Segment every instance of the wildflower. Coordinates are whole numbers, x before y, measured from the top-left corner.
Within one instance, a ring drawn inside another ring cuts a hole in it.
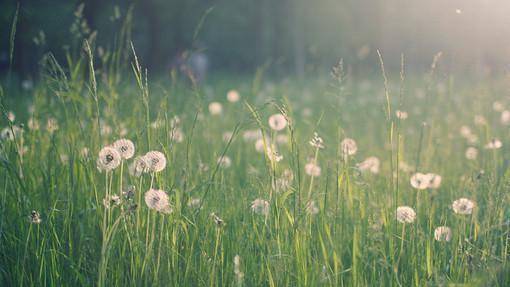
[[[227,92],[227,100],[232,103],[238,102],[240,100],[240,96],[238,91],[234,90],[231,90]]]
[[[281,156],[273,145],[272,146],[268,146],[266,150],[266,155],[268,159],[272,162],[280,162],[283,158],[283,156]]]
[[[18,138],[22,135],[23,131],[19,126],[14,125],[11,127],[7,127],[3,129],[0,133],[0,138],[3,140],[7,140],[12,141],[16,138]]]
[[[170,132],[170,140],[175,142],[179,143],[183,142],[184,138],[184,135],[181,128],[175,127],[176,128],[172,128],[172,129]]]
[[[220,227],[224,225],[224,221],[218,216],[213,212],[213,213],[210,214],[210,215],[214,222],[218,227]]]
[[[230,167],[232,163],[230,157],[229,157],[225,155],[223,156],[218,158],[217,162],[219,166],[219,167],[224,168],[228,168]]]
[[[474,202],[466,198],[461,198],[456,200],[452,203],[452,207],[453,211],[457,214],[466,215],[472,214],[475,204]]]
[[[208,107],[209,111],[211,115],[221,115],[223,111],[223,108],[221,103],[217,102],[211,102]]]
[[[130,200],[134,198],[135,192],[136,189],[134,185],[130,185],[130,186],[125,187],[123,191],[122,190],[122,195],[126,200]]]
[[[401,206],[397,208],[396,217],[397,221],[401,222],[402,223],[413,223],[416,218],[416,214],[413,208],[412,208],[408,206]]]
[[[440,187],[442,179],[443,178],[439,175],[431,173],[427,173],[425,176],[428,181],[428,188],[432,189],[436,189]]]
[[[465,152],[465,157],[469,160],[475,160],[477,158],[478,154],[478,150],[476,148],[472,147],[468,147]]]
[[[311,200],[313,201],[309,201],[306,205],[305,210],[309,215],[314,215],[319,213],[319,209],[316,205],[315,201]]]
[[[147,157],[143,156],[139,156],[134,159],[134,161],[130,164],[129,169],[129,173],[133,176],[138,177],[142,175],[142,173],[146,173],[149,172],[150,168],[150,163]]]
[[[313,147],[317,149],[322,149],[324,148],[324,144],[323,139],[319,136],[317,132],[314,132],[314,136],[309,142],[309,144]]]
[[[145,194],[144,199],[145,197],[145,202],[147,205],[149,209],[153,209],[159,212],[163,212],[167,210],[169,210],[170,207],[169,198],[166,192],[162,190],[156,189],[149,189]]]
[[[490,141],[490,142],[485,145],[485,149],[498,149],[502,147],[502,142],[498,139],[495,138]]]
[[[270,116],[268,120],[268,121],[270,128],[276,131],[280,131],[287,127],[287,120],[284,115],[280,114],[275,114],[271,116]]]
[[[423,190],[428,188],[430,180],[429,179],[427,175],[418,172],[411,176],[410,181],[412,187],[419,190]]]
[[[100,150],[99,155],[97,161],[97,168],[101,171],[110,171],[116,168],[120,165],[121,160],[121,156],[118,151],[114,148],[110,146],[106,146]]]
[[[15,114],[11,111],[8,111],[7,116],[8,120],[12,122],[14,122],[16,117],[15,118]]]
[[[397,118],[402,119],[400,120],[404,120],[408,118],[408,113],[405,111],[397,110],[396,113]]]
[[[252,211],[253,212],[260,215],[268,215],[269,213],[269,202],[265,200],[261,199],[256,199],[251,203],[251,207]]]
[[[357,165],[358,169],[359,169],[362,171],[369,171],[374,174],[378,174],[380,169],[380,162],[378,158],[376,157],[369,157],[362,162],[358,164]]]
[[[103,204],[107,209],[111,207],[112,206],[116,206],[120,205],[121,201],[121,199],[118,195],[114,194],[115,195],[110,195],[109,197],[105,197],[103,200]]]
[[[470,138],[468,137],[472,136],[472,132],[470,128],[469,127],[464,125],[465,126],[461,126],[460,131],[461,136],[465,138]]]
[[[33,210],[32,210],[30,215],[29,218],[30,223],[35,224],[39,224],[43,221],[42,220],[39,213],[37,211]]]
[[[120,139],[116,141],[115,141],[112,146],[117,150],[123,159],[128,159],[132,158],[135,152],[135,147],[132,141],[131,141],[127,139]]]
[[[356,142],[353,139],[349,138],[345,138],[341,143],[341,150],[344,157],[348,156],[353,155],[357,152],[357,146]]]
[[[500,118],[501,123],[505,125],[506,125],[510,124],[510,111],[506,110],[505,110],[503,111],[502,112]]]
[[[448,242],[451,241],[452,237],[452,229],[446,226],[440,226],[434,229],[434,239],[437,241],[444,241]]]
[[[310,176],[315,177],[316,177],[320,176],[321,172],[321,168],[313,161],[308,163],[305,166],[305,173]]]
[[[162,152],[156,151],[151,151],[147,153],[146,153],[144,157],[145,157],[148,163],[148,167],[150,172],[159,172],[165,169],[166,165],[166,160],[165,156]]]
[[[46,128],[46,129],[48,132],[48,133],[52,134],[59,129],[59,125],[57,120],[55,118],[51,117],[47,119]]]

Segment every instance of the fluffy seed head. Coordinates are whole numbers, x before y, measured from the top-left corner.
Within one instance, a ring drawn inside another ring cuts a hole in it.
[[[341,150],[344,157],[346,156],[350,156],[356,154],[357,150],[357,145],[355,141],[353,139],[349,138],[345,138],[341,143]]]
[[[270,128],[276,131],[280,131],[286,128],[287,124],[287,121],[284,115],[277,113],[279,114],[275,114],[269,117],[268,121]]]
[[[269,202],[265,200],[261,199],[256,199],[251,203],[251,207],[252,211],[253,212],[260,215],[268,215],[269,211]]]
[[[452,229],[446,226],[438,226],[434,231],[434,239],[437,241],[444,241],[448,242],[451,241],[452,237]]]
[[[401,206],[397,208],[396,216],[397,220],[398,221],[402,223],[413,223],[416,218],[416,214],[413,208],[412,208],[408,206]]]
[[[97,168],[101,171],[110,171],[116,168],[120,165],[121,161],[121,156],[116,148],[115,148],[111,146],[106,146],[100,150],[97,161]]]
[[[144,156],[149,164],[148,166],[150,172],[159,172],[165,169],[166,165],[166,159],[165,155],[161,152],[157,151],[150,151]]]
[[[227,100],[232,103],[238,102],[240,100],[240,96],[238,91],[234,90],[231,90],[227,92]]]
[[[223,108],[221,103],[217,102],[211,102],[208,107],[209,111],[211,115],[221,115],[223,111]]]
[[[116,141],[115,141],[112,146],[117,150],[123,159],[128,159],[132,158],[135,152],[135,147],[132,141],[128,139],[120,139]]]
[[[156,189],[149,189],[145,194],[144,198],[148,208],[155,210],[159,212],[163,212],[167,211],[170,207],[169,200],[169,198],[166,192],[162,190]]]
[[[475,204],[472,200],[465,198],[461,198],[456,200],[452,203],[452,207],[453,211],[457,214],[466,215],[472,214]]]

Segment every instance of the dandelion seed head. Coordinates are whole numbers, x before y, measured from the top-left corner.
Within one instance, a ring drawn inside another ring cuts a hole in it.
[[[144,156],[148,163],[149,163],[148,167],[150,172],[160,172],[165,169],[167,163],[165,155],[161,152],[157,151],[151,151],[147,153]]]
[[[277,114],[275,114],[269,117],[268,121],[270,128],[276,131],[280,131],[286,128],[287,124],[287,120],[284,115],[283,115],[279,113]]]
[[[217,102],[211,102],[208,107],[209,111],[210,114],[215,116],[220,115],[221,115],[223,111],[223,107],[221,103]]]
[[[471,160],[476,160],[476,159],[478,155],[478,149],[477,149],[473,147],[468,147],[465,152],[465,155],[466,159]]]
[[[159,212],[164,212],[169,209],[170,205],[169,200],[169,198],[166,192],[162,190],[156,189],[149,189],[145,194],[144,196],[145,202],[149,209],[152,209]]]
[[[151,163],[150,163],[148,158],[144,156],[139,156],[134,159],[134,160],[129,166],[129,173],[133,176],[138,177],[145,173],[149,172]]]
[[[404,120],[408,118],[408,113],[405,111],[397,110],[395,113],[398,119]]]
[[[345,138],[340,144],[342,153],[345,156],[350,156],[356,154],[358,148],[356,143],[353,139],[349,138]]]
[[[111,145],[119,152],[119,153],[123,159],[128,159],[132,158],[135,152],[135,148],[134,144],[131,140],[127,139],[120,139],[116,141]]]
[[[236,90],[231,90],[227,92],[227,100],[232,103],[238,102],[240,99],[240,95],[238,91]]]
[[[472,214],[474,207],[475,209],[475,204],[472,200],[465,198],[459,198],[452,203],[452,207],[453,211],[457,214],[466,215]]]
[[[397,221],[401,222],[402,223],[412,223],[414,222],[416,218],[416,214],[413,208],[412,208],[408,206],[400,206],[397,208],[396,217]]]
[[[485,145],[485,149],[488,149],[492,150],[501,148],[503,145],[501,141],[499,139],[495,138],[494,138]]]
[[[314,162],[308,162],[305,166],[305,173],[310,176],[316,177],[320,176],[321,172],[321,168]]]
[[[368,171],[374,174],[378,174],[380,170],[380,160],[376,157],[368,157],[362,162],[357,164],[358,169],[362,171]]]
[[[117,150],[117,149],[111,146],[106,146],[100,150],[97,161],[97,168],[101,171],[105,171],[107,172],[112,170],[116,168],[120,165],[121,161],[121,156]]]
[[[230,167],[232,163],[231,158],[225,155],[223,156],[218,158],[217,163],[220,165],[218,166],[225,169]]]

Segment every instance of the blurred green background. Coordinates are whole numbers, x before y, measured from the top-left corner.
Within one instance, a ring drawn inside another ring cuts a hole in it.
[[[20,6],[15,41],[14,58],[12,68],[13,74],[35,77],[40,57],[50,50],[60,61],[76,35],[86,37],[97,31],[97,47],[110,48],[129,10],[132,9],[131,38],[144,64],[153,72],[166,72],[174,65],[184,51],[198,51],[206,57],[208,71],[219,71],[227,73],[251,73],[258,67],[266,65],[273,74],[305,76],[327,71],[341,56],[352,69],[366,70],[378,70],[375,49],[381,50],[390,69],[399,67],[401,52],[406,55],[408,70],[426,70],[434,54],[443,51],[444,64],[449,70],[483,73],[506,70],[510,48],[510,1],[500,0],[444,1],[366,0],[172,0],[115,1],[107,0],[74,1],[64,0],[12,1],[4,0],[0,2],[0,73],[5,74],[9,67],[9,38],[12,23],[18,2]]]

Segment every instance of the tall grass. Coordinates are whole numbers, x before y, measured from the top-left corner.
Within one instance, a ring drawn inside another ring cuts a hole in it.
[[[400,75],[394,83],[379,54],[382,72],[360,80],[344,72],[343,64],[336,66],[333,79],[314,78],[305,84],[289,80],[273,83],[264,79],[263,68],[252,81],[215,81],[204,87],[177,77],[154,77],[144,68],[124,29],[110,58],[100,58],[91,36],[68,55],[66,64],[47,54],[41,80],[30,93],[31,109],[8,96],[9,85],[2,94],[2,123],[14,136],[1,141],[0,280],[2,286],[32,285],[169,286],[437,286],[452,284],[507,286],[510,282],[507,260],[509,255],[508,127],[500,122],[500,113],[492,110],[494,100],[507,105],[505,79],[488,79],[474,83],[443,74],[436,77],[404,74],[404,60]],[[132,160],[123,161],[120,167],[104,174],[96,169],[98,150],[123,136],[135,142],[137,156],[151,150],[163,151],[169,163],[164,171],[135,177],[127,171]],[[166,190],[174,211],[168,215],[148,209],[143,196],[150,187]],[[414,190],[408,181],[415,171],[439,173],[444,178],[439,189]],[[265,149],[275,145],[284,159],[278,162],[255,150],[254,143],[243,138],[247,130],[261,130]],[[462,196],[477,202],[473,215],[459,215],[452,212],[451,203]],[[357,164],[370,155],[382,160],[379,174],[362,173]],[[406,205],[413,207],[418,215],[413,223],[403,224],[396,220],[396,207]],[[284,131],[275,132],[266,124],[269,115],[283,113],[289,124]],[[359,149],[353,156],[343,157],[340,142],[347,137],[355,139]],[[453,236],[450,242],[434,241],[434,228],[443,225],[450,226]],[[250,205],[257,197],[269,201],[269,213],[262,215],[252,212]],[[457,131],[466,124],[479,139],[468,144]],[[228,103],[223,95],[230,89],[240,90],[242,102]],[[312,158],[321,168],[320,176],[309,176],[304,167]],[[223,113],[215,117],[206,108],[211,101],[223,102]],[[285,169],[293,171],[293,180],[283,189],[277,184]],[[316,131],[324,140],[325,149],[314,148],[308,143]],[[502,149],[484,150],[484,145],[496,136],[504,143]],[[469,145],[479,149],[477,160],[466,160],[464,152]],[[121,205],[104,205],[103,199],[115,194],[122,197]],[[50,118],[56,119],[60,128],[51,133],[45,125]],[[177,127],[183,130],[184,140],[178,142],[170,136]],[[42,223],[31,223],[29,219],[32,209],[40,213]],[[227,156],[233,160],[230,167],[223,166],[217,159]],[[473,124],[473,115],[483,115],[487,123]],[[396,109],[410,113],[406,120],[395,116]],[[136,190],[131,200],[121,195],[129,188]],[[309,212],[308,204],[314,200],[319,213]],[[13,121],[7,113],[12,110],[17,116]],[[32,128],[35,121],[41,125],[39,129]],[[199,198],[199,204],[188,204]],[[22,132],[14,132],[22,124]]]

